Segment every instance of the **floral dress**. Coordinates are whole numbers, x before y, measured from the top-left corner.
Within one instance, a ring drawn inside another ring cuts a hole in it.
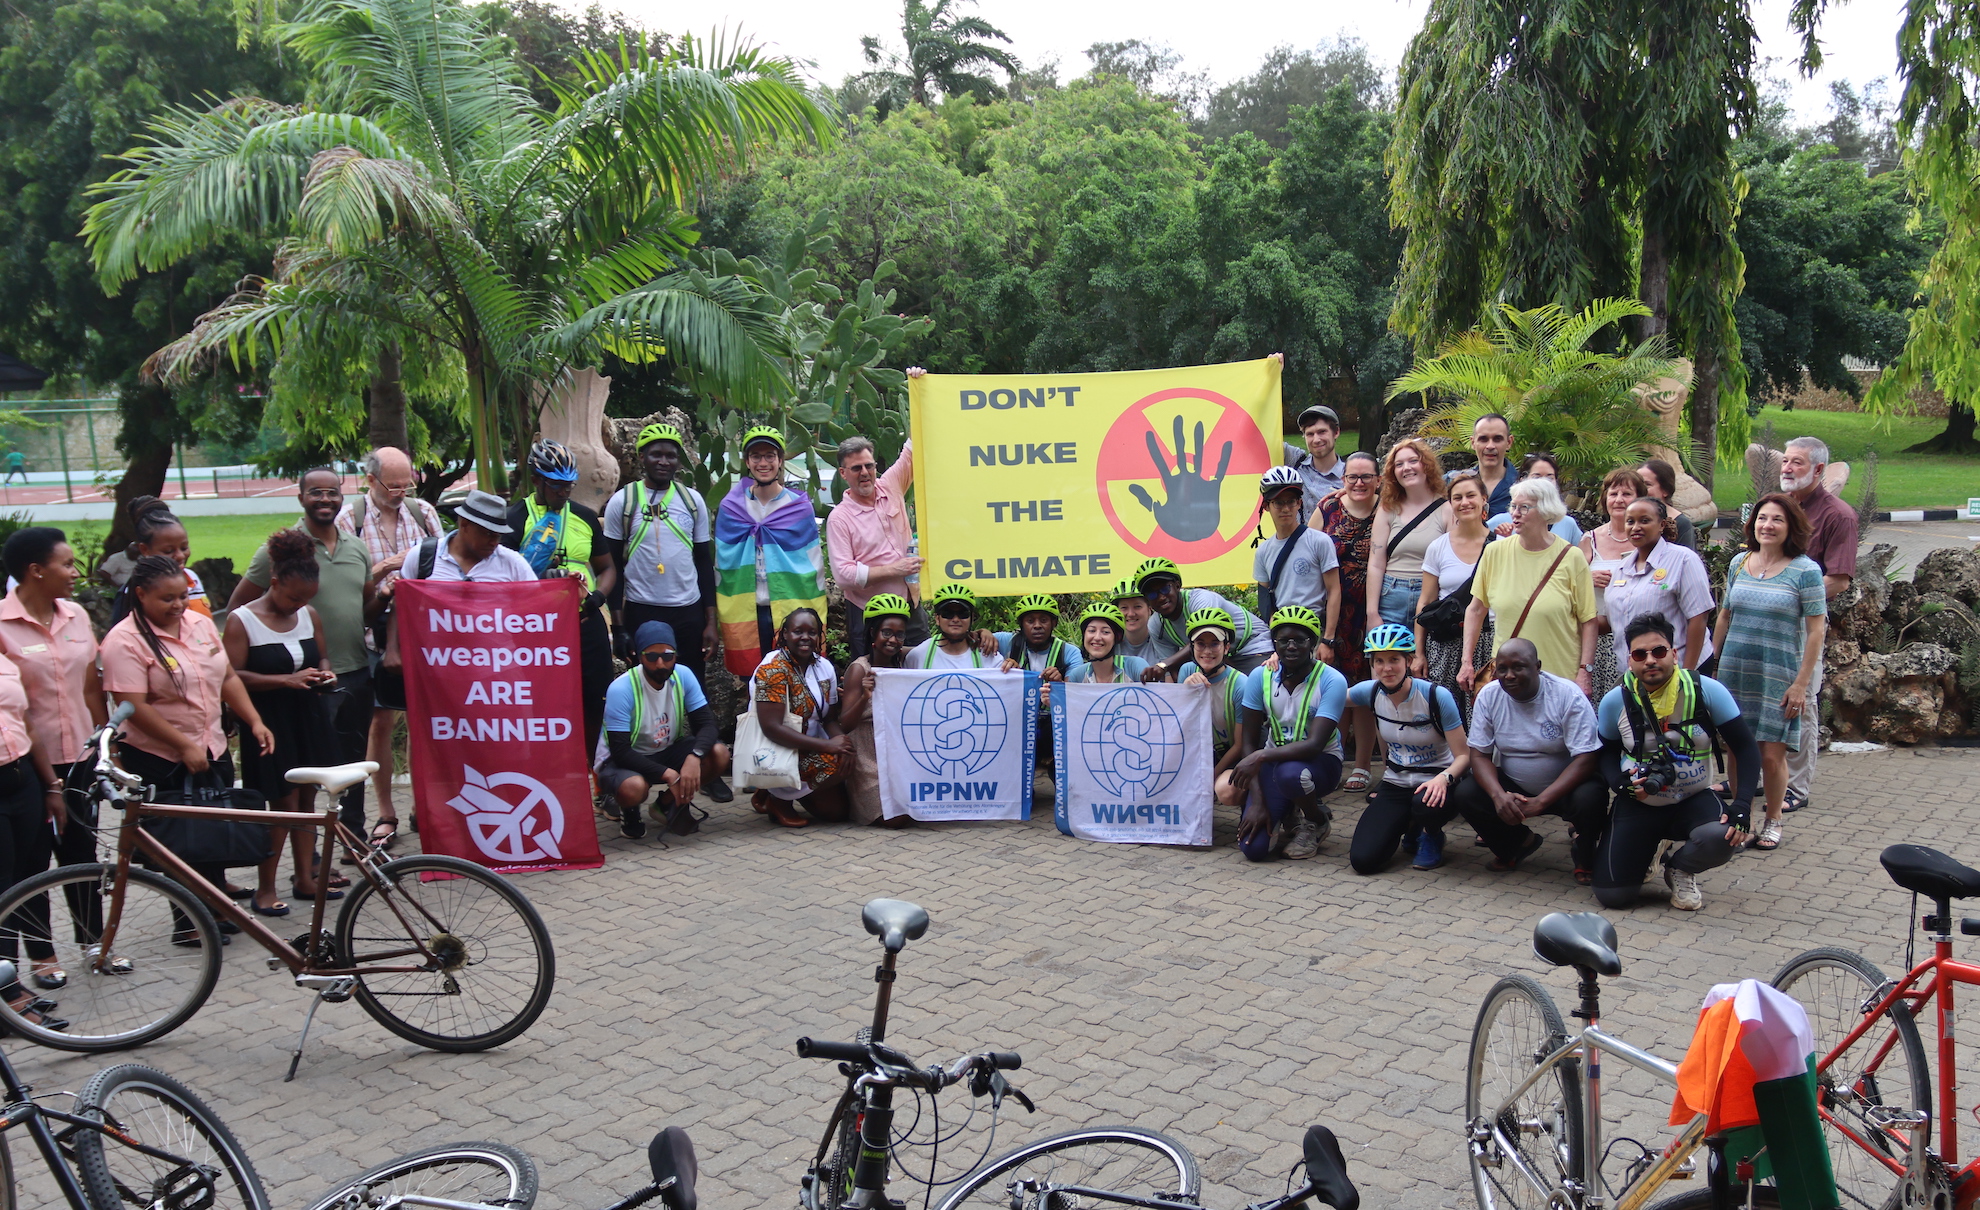
[[[1341,601],[1336,636],[1339,644],[1333,649],[1331,662],[1352,685],[1367,679],[1369,674],[1363,647],[1366,624],[1366,592],[1374,512],[1366,518],[1355,518],[1344,506],[1344,492],[1337,491],[1324,498],[1318,506],[1322,529],[1334,539],[1339,566]]]
[[[760,664],[753,677],[753,701],[783,705],[787,714],[786,725],[806,735],[823,738],[822,716],[838,698],[837,680],[829,661],[815,656],[808,669],[801,671],[791,663],[787,651],[776,650]],[[806,787],[816,787],[839,773],[843,758],[835,753],[799,752],[800,775]]]

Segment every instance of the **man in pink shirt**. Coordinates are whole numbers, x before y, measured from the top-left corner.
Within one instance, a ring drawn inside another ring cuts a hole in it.
[[[908,442],[891,468],[880,474],[872,440],[858,435],[839,443],[839,472],[846,482],[847,491],[826,522],[826,538],[832,573],[846,601],[849,642],[853,659],[866,654],[866,633],[860,616],[867,602],[881,592],[906,596],[916,606],[909,622],[908,643],[918,643],[929,635],[916,588],[906,578],[919,572],[921,559],[910,551],[912,539],[904,497],[912,482],[912,448]]]

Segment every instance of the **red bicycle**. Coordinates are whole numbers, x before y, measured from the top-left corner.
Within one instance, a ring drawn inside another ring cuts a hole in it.
[[[1933,945],[1933,955],[1913,964],[1915,930],[1907,944],[1907,974],[1894,982],[1857,953],[1826,947],[1808,951],[1785,964],[1772,983],[1804,1004],[1815,1033],[1819,1108],[1843,1204],[1877,1208],[1918,1207],[1927,1210],[1967,1210],[1980,1196],[1980,1157],[1961,1164],[1957,1146],[1958,1102],[1955,1051],[1954,986],[1980,984],[1980,965],[1954,959],[1952,899],[1980,896],[1980,872],[1928,847],[1906,844],[1885,848],[1879,860],[1893,881],[1914,894],[1912,915]],[[1927,1056],[1916,1020],[1930,1007],[1937,1037],[1938,1091],[1935,1113]],[[1961,934],[1980,937],[1980,918],[1964,917],[1957,923]],[[1919,918],[1916,908],[1920,895],[1934,903],[1932,913]]]

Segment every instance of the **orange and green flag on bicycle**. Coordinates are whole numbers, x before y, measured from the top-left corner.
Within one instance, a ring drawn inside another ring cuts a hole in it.
[[[1814,1038],[1804,1009],[1793,997],[1767,984],[1752,979],[1714,986],[1705,999],[1690,1046],[1678,1070],[1678,1089],[1669,1119],[1672,1126],[1685,1124],[1698,1114],[1708,1115],[1707,1133],[1730,1133],[1727,1158],[1753,1157],[1756,1177],[1773,1176],[1784,1210],[1835,1210],[1839,1197],[1816,1103]]]

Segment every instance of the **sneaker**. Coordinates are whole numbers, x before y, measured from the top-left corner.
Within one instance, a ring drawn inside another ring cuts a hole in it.
[[[641,816],[641,808],[636,805],[622,809],[620,817],[620,830],[623,837],[630,839],[640,839],[646,834],[646,826]]]
[[[1056,787],[1053,775],[1042,770],[1034,772],[1032,791],[1033,806],[1056,802]]]
[[[1323,803],[1319,805],[1320,817],[1315,824],[1315,833],[1314,838],[1316,846],[1323,843],[1330,837],[1333,820],[1333,810]]]
[[[1703,906],[1702,892],[1694,874],[1683,871],[1668,863],[1664,868],[1664,881],[1671,891],[1670,907],[1678,910],[1695,911]]]
[[[722,777],[714,777],[703,782],[702,791],[710,800],[719,803],[730,803],[735,797],[733,790]]]
[[[1307,860],[1317,855],[1320,845],[1320,837],[1318,828],[1315,822],[1301,815],[1293,827],[1292,833],[1284,851],[1284,857],[1289,860]]]
[[[1440,867],[1444,862],[1444,836],[1439,830],[1424,828],[1420,834],[1411,868],[1419,870],[1430,870]]]

